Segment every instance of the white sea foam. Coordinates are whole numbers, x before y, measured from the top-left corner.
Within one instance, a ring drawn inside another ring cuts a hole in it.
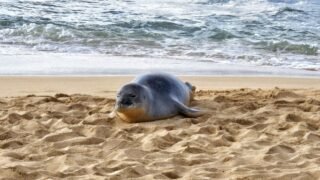
[[[217,63],[210,61],[196,61],[158,58],[125,57],[100,55],[58,54],[42,53],[44,54],[12,55],[5,55],[1,56],[0,67],[0,75],[132,75],[152,71],[163,71],[180,75],[242,75],[281,76],[299,76],[320,77],[320,72],[309,71],[267,67],[261,66],[262,67],[247,66],[235,64],[227,64]]]
[[[24,0],[26,1],[0,1],[0,62],[9,55],[31,55],[48,56],[59,54],[66,56],[73,54],[80,57],[84,54],[92,57],[97,56],[141,57],[147,59],[166,59],[184,61],[186,65],[204,61],[221,64],[234,64],[259,67],[266,66],[294,69],[305,69],[320,70],[320,3],[316,0],[188,0],[184,1],[154,0],[141,0],[119,1],[112,0],[102,1],[97,0],[83,1]]]

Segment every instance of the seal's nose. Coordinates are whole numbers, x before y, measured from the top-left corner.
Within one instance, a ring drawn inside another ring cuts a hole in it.
[[[121,105],[125,106],[129,106],[133,104],[131,100],[127,99],[122,99],[120,102]]]

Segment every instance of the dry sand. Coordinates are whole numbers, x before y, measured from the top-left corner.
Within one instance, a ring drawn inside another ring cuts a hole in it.
[[[111,111],[115,101],[114,94],[121,84],[128,81],[129,77],[71,78],[17,77],[1,77],[0,120],[0,177],[6,179],[128,179],[132,178],[143,179],[262,179],[320,179],[320,79],[270,78],[254,78],[182,77],[199,87],[192,105],[207,109],[210,113],[198,118],[187,118],[180,116],[165,120],[143,123],[131,124],[125,123],[118,119],[108,119],[106,114]]]

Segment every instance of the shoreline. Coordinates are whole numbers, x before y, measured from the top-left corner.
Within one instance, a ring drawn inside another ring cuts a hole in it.
[[[261,78],[284,78],[311,79],[320,79],[320,76],[313,76],[293,75],[267,75],[261,74],[253,75],[255,74],[241,75],[218,75],[212,74],[214,75],[208,74],[191,74],[193,75],[187,74],[178,74],[176,75],[172,73],[169,73],[179,77],[197,77],[202,78],[200,77],[209,78],[230,78],[235,77],[235,78],[239,77],[250,78],[256,78],[254,77]],[[70,74],[52,75],[40,75],[42,74],[36,75],[38,74],[32,75],[1,75],[0,73],[0,78],[12,77],[15,78],[23,78],[27,77],[38,78],[105,78],[112,77],[110,78],[117,77],[134,77],[141,74],[100,74],[102,75],[96,74],[87,74],[79,75],[75,74],[75,75]],[[163,71],[156,71],[155,73],[159,72],[161,73]]]
[[[95,55],[80,55],[48,54],[36,55],[11,55],[1,56],[2,60],[0,62],[0,76],[26,76],[34,75],[39,76],[95,76],[118,75],[135,75],[147,72],[166,72],[178,75],[185,75],[196,76],[200,75],[207,76],[283,76],[316,77],[320,77],[320,71],[313,71],[301,69],[295,69],[289,66],[260,66],[257,64],[243,64],[240,62],[236,64],[232,63],[225,63],[220,59],[214,59],[210,61],[206,60],[188,59],[174,59],[162,58],[140,57],[127,57],[117,56]]]
[[[129,76],[125,75],[119,76],[114,75],[112,76],[35,76],[0,76],[0,83],[2,86],[0,87],[1,97],[14,96],[23,96],[32,94],[37,95],[53,95],[57,93],[76,94],[88,94],[109,97],[114,97],[118,89],[123,85],[131,81],[134,76]],[[197,90],[220,90],[233,89],[246,88],[259,89],[257,88],[266,89],[272,89],[276,87],[288,89],[320,89],[320,78],[298,77],[271,77],[249,76],[191,76],[177,76],[184,81],[187,81],[197,87]]]

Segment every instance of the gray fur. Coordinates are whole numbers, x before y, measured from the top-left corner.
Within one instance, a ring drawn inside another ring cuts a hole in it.
[[[144,119],[138,120],[135,122],[154,120],[168,118],[176,115],[180,113],[181,114],[191,117],[196,117],[200,116],[204,114],[204,112],[200,110],[188,107],[191,100],[194,87],[189,83],[185,83],[173,76],[169,74],[161,73],[149,73],[137,77],[130,83],[122,87],[119,92],[116,104],[116,112],[121,100],[122,102],[126,98],[133,103],[135,107],[143,108],[148,118],[149,119]],[[134,94],[135,97],[128,97],[127,98],[128,94]]]

